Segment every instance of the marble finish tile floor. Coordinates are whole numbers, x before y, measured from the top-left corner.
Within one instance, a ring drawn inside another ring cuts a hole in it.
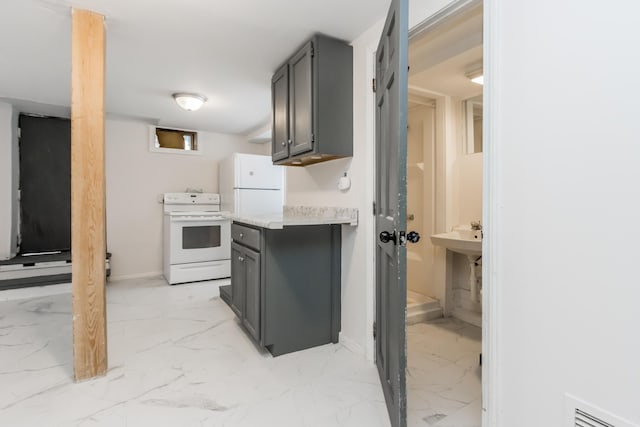
[[[72,381],[71,295],[66,293],[0,302],[0,426],[148,426],[269,427],[390,426],[375,366],[340,345],[327,345],[274,358],[256,347],[241,328],[232,312],[218,296],[217,287],[202,283],[168,286],[161,278],[109,283],[107,289],[109,371],[106,376],[78,383]],[[445,409],[425,408],[424,418],[446,411],[453,412],[453,402],[475,398],[462,390],[436,390]],[[423,375],[416,366],[413,376]],[[454,363],[461,370],[467,365]],[[437,359],[429,363],[437,364],[444,361]]]
[[[408,427],[481,427],[481,368],[479,364],[479,355],[481,351],[481,329],[453,318],[442,318],[412,325],[407,328],[408,357],[407,364],[407,393]]]

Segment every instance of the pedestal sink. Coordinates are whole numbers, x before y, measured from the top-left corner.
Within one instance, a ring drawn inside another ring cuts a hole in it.
[[[480,302],[478,280],[476,272],[476,263],[482,254],[482,232],[478,230],[463,229],[461,228],[448,232],[431,235],[431,240],[434,245],[444,247],[451,251],[466,255],[469,263],[470,270],[469,279],[471,298],[473,302]]]
[[[465,255],[479,257],[482,253],[482,238],[481,231],[477,230],[459,229],[448,232],[432,235],[431,240],[434,245],[442,246],[450,250]]]

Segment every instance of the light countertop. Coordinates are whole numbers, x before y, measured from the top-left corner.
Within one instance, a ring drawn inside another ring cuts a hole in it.
[[[271,215],[244,215],[230,214],[230,219],[247,224],[272,229],[281,229],[286,226],[312,225],[343,224],[357,226],[358,220],[358,210],[354,208],[319,207],[302,206],[285,206],[282,215],[273,214]]]

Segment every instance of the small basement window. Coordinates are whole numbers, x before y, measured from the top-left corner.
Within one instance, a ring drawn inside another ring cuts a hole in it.
[[[179,154],[201,154],[198,142],[198,136],[197,132],[193,131],[164,128],[150,126],[150,150],[156,152]]]

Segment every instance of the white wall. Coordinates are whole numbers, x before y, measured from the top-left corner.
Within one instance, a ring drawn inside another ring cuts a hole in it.
[[[156,153],[148,150],[149,127],[144,122],[108,119],[106,123],[106,182],[107,204],[107,240],[108,250],[111,254],[112,279],[160,274],[162,270],[162,204],[158,203],[158,196],[166,192],[181,192],[188,188],[200,188],[207,192],[218,192],[217,162],[233,152],[246,152],[260,154],[267,154],[271,146],[247,143],[245,138],[238,136],[200,132],[199,141],[205,152],[202,156]]]
[[[11,162],[12,158],[11,147],[12,134],[11,125],[13,112],[11,104],[0,103],[0,259],[6,259],[10,258],[11,244],[11,225],[12,221],[11,217],[12,210],[11,203],[12,169]]]
[[[11,121],[12,137],[12,146],[11,150],[12,158],[12,178],[11,189],[12,211],[12,219],[10,240],[11,244],[11,256],[15,256],[17,251],[18,243],[18,237],[20,229],[20,215],[19,192],[19,134],[18,130],[19,122],[19,113],[14,107]]]
[[[435,139],[435,108],[431,106],[417,106],[410,109],[408,113],[407,152],[407,213],[415,215],[413,220],[407,219],[407,230],[419,232],[422,237],[419,242],[407,246],[407,289],[416,292],[435,298],[437,294],[435,288],[433,266],[434,248],[428,236],[434,233],[433,197],[434,167],[433,158]]]
[[[373,239],[374,227],[371,211],[374,188],[373,176],[374,136],[374,100],[370,85],[374,69],[373,54],[380,38],[385,16],[381,16],[379,21],[352,42],[354,59],[354,158],[321,163],[305,168],[287,168],[287,204],[292,205],[298,204],[355,207],[359,208],[359,224],[357,228],[343,227],[342,264],[342,321],[341,342],[357,352],[364,352],[368,358],[373,359],[373,345],[372,330],[375,283],[373,275],[374,243]],[[410,0],[409,27],[414,26],[449,4],[451,0]],[[346,171],[352,179],[352,189],[344,194],[337,189],[337,179]]]
[[[640,91],[638,46],[640,5],[636,2],[616,2],[491,0],[484,4],[489,24],[486,35],[485,76],[490,129],[485,140],[485,195],[488,205],[490,262],[485,255],[485,286],[493,287],[495,318],[495,386],[498,427],[567,426],[563,421],[564,393],[569,393],[640,425],[640,338],[640,283],[638,272],[640,229],[640,126],[638,102]]]
[[[465,225],[469,226],[471,221],[477,221],[482,219],[482,153],[475,154],[463,154],[456,159],[454,163],[454,191],[455,195],[454,222],[457,225]]]
[[[17,177],[13,162],[15,159],[17,162],[17,114],[14,114],[13,107],[9,104],[0,101],[0,260],[8,259],[15,255],[16,239],[17,219],[13,201],[17,196]]]

